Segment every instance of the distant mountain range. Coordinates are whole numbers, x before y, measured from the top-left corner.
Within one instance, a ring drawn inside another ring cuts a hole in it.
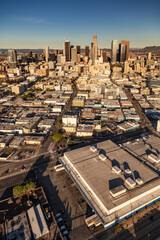
[[[160,52],[160,46],[148,46],[143,49],[142,50],[146,52]]]

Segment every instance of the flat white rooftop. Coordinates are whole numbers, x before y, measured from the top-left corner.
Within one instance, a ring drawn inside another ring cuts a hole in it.
[[[69,175],[70,175],[89,204],[95,211],[106,228],[111,225],[116,221],[122,219],[150,203],[154,201],[160,197],[160,187],[160,180],[157,174],[138,160],[128,152],[111,141],[109,140],[97,144],[97,151],[91,151],[90,146],[88,146],[64,153],[64,155],[61,159],[61,161]],[[121,172],[117,174],[113,169],[112,166],[116,166],[120,168]],[[101,160],[98,156],[103,153],[106,157],[106,160]],[[131,178],[131,184],[127,184],[126,178]],[[137,183],[141,181],[141,185]],[[123,191],[125,187],[126,191]]]

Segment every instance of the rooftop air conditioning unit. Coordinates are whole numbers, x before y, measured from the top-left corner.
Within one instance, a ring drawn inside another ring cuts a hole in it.
[[[99,157],[102,161],[105,161],[106,160],[106,156],[104,154],[100,154]]]
[[[114,197],[118,197],[120,195],[125,193],[126,192],[126,188],[124,186],[120,185],[121,186],[118,186],[114,188],[113,187],[110,191],[110,194]]]
[[[126,182],[129,186],[133,188],[133,186],[134,188],[136,184],[131,178],[127,178],[126,181]]]
[[[113,166],[112,169],[112,171],[116,173],[117,174],[121,173],[121,169],[117,166]]]
[[[126,169],[125,170],[126,175],[127,174],[131,174],[131,170],[128,168]]]
[[[148,155],[148,158],[153,161],[157,163],[159,163],[160,159],[160,158],[155,155],[151,153],[151,154]]]
[[[143,184],[143,180],[141,178],[137,178],[136,180],[137,184],[142,185]]]
[[[97,150],[98,149],[94,146],[90,146],[90,149],[92,152],[96,152]]]

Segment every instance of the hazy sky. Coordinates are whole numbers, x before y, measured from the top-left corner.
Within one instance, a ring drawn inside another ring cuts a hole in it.
[[[62,48],[64,40],[70,40],[73,45],[79,44],[83,47],[90,44],[93,38],[93,34],[97,34],[98,42],[98,46],[102,48],[110,48],[112,39],[123,40],[130,40],[130,47],[142,47],[154,45],[160,46],[160,0],[136,0],[132,1],[128,0],[50,0],[29,0],[25,1],[21,0],[9,0],[1,2],[0,27],[0,48],[43,48],[47,45],[51,48]]]

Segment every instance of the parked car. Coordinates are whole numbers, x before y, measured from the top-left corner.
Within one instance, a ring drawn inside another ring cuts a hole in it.
[[[58,223],[64,220],[60,217],[61,218],[59,218],[56,220],[57,222]]]
[[[62,236],[68,235],[70,233],[66,230],[62,232]]]
[[[55,218],[57,218],[61,217],[61,213],[57,213],[55,216]]]
[[[23,166],[19,169],[22,171],[26,169],[26,168],[27,167]]]
[[[60,227],[61,232],[62,231],[66,230],[66,229],[65,225],[64,225]]]

